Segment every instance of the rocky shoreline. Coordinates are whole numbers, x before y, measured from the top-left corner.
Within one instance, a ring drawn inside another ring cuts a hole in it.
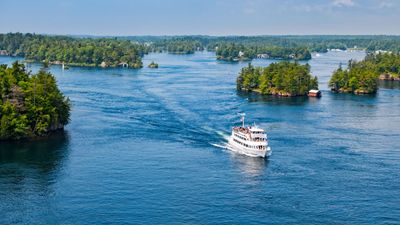
[[[350,90],[352,89],[339,88],[341,89],[331,89],[332,92],[337,93],[352,93],[358,95],[365,95],[374,94],[377,92],[373,92],[362,89]]]
[[[273,90],[267,93],[262,93],[261,90],[257,89],[248,90],[246,89],[241,89],[241,91],[248,92],[252,92],[263,95],[267,95],[281,97],[296,97],[307,96],[307,93],[301,94],[297,94],[297,95],[287,92],[286,92],[282,90]]]

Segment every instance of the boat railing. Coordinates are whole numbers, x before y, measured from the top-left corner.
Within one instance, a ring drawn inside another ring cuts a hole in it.
[[[259,142],[264,142],[268,139],[262,138],[254,138],[250,141]]]
[[[241,127],[235,127],[232,129],[236,132],[241,132],[245,134],[250,134],[249,130],[247,128]]]

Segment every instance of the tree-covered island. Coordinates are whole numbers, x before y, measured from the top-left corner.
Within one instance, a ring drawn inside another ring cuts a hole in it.
[[[237,79],[237,89],[241,91],[250,91],[257,92],[262,94],[283,96],[287,97],[308,95],[307,94],[310,89],[318,89],[318,82],[317,77],[312,76],[310,73],[310,67],[308,64],[302,65],[296,62],[288,62],[284,61],[282,62],[273,63],[266,67],[255,67],[250,64],[242,69]]]
[[[47,61],[51,64],[63,64],[71,66],[106,67],[120,67],[142,68],[142,57],[146,52],[144,45],[127,40],[120,40],[109,38],[78,38],[66,36],[56,36],[29,34],[12,33],[0,34],[0,49],[9,55],[25,57],[26,61],[39,62]]]
[[[387,80],[399,80],[400,76],[400,55],[392,53],[385,53],[383,54],[368,54],[365,59],[359,62],[351,60],[348,63],[347,69],[343,69],[341,66],[336,70],[334,72],[329,82],[329,86],[332,91],[338,92],[360,94],[372,94],[377,92],[379,83],[378,79]]]
[[[0,141],[5,140],[16,140],[26,138],[34,138],[48,135],[57,130],[62,129],[69,122],[70,112],[70,104],[69,99],[64,96],[60,91],[57,86],[55,78],[48,72],[41,70],[35,74],[31,74],[25,70],[24,65],[16,62],[10,68],[5,65],[0,65]]]
[[[229,61],[244,61],[259,58],[294,60],[308,60],[312,58],[310,52],[326,52],[330,49],[349,50],[365,50],[370,53],[381,50],[400,53],[400,36],[382,36],[335,35],[313,35],[299,36],[293,35],[271,36],[206,36],[202,35],[182,36],[143,36],[99,37],[59,36],[15,33],[0,34],[0,55],[24,56],[26,60],[38,62],[46,61],[52,64],[63,64],[70,66],[119,67],[142,68],[142,57],[149,52],[166,52],[172,54],[190,54],[206,49],[215,53],[218,60]]]
[[[158,68],[158,64],[153,61],[147,66],[150,68]]]
[[[287,59],[286,60],[292,59],[295,60],[307,60],[311,59],[311,53],[307,48],[303,47],[288,47],[270,46],[254,45],[246,46],[241,44],[230,43],[226,44],[217,44],[215,48],[216,50],[216,55],[218,60],[231,61],[244,61],[251,60],[255,58]]]
[[[205,49],[215,52],[217,60],[230,61],[246,61],[255,58],[306,60],[311,59],[311,52],[327,52],[330,50],[361,50],[371,52],[382,50],[396,53],[400,52],[400,36],[374,35],[291,35],[267,36],[214,36],[194,35],[192,36],[141,36],[121,37],[118,39],[134,41],[138,43],[144,43],[148,50],[154,52],[166,52],[174,54],[192,54],[196,51],[201,51]]]
[[[236,45],[242,45],[247,47],[268,48],[274,47],[293,48],[305,48],[312,52],[326,52],[330,49],[343,50],[365,50],[368,52],[373,52],[380,50],[390,51],[396,53],[400,52],[400,36],[380,35],[271,35],[249,36],[216,36],[194,35],[188,36],[136,36],[118,37],[122,40],[129,40],[141,43],[145,43],[150,47],[151,51],[167,51],[174,52],[174,49],[186,49],[201,50],[206,49],[210,51],[215,51],[215,47],[222,45],[229,45],[233,43]],[[191,54],[194,51],[186,51]],[[182,50],[176,52],[186,52]]]
[[[368,54],[365,59],[365,61],[367,61],[375,65],[375,72],[379,75],[379,79],[382,80],[400,81],[400,54],[390,53],[381,53],[379,54]]]

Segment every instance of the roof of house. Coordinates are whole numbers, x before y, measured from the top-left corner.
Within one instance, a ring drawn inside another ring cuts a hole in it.
[[[319,93],[321,91],[313,89],[308,92],[310,93]]]

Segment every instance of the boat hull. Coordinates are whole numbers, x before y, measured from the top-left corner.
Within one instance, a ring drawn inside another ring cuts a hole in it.
[[[230,150],[238,153],[241,154],[252,157],[259,157],[264,158],[270,156],[272,152],[269,146],[264,150],[263,150],[248,148],[239,145],[235,142],[234,142],[232,137],[230,137],[229,140],[227,147]]]

